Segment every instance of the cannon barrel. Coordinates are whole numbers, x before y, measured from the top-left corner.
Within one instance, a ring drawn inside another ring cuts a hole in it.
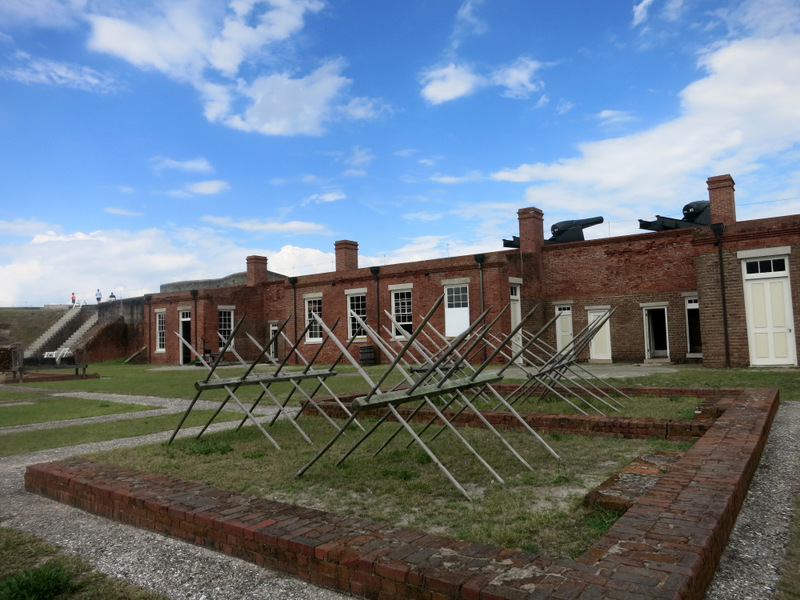
[[[687,204],[683,207],[683,220],[701,224],[710,224],[710,201],[695,201]]]
[[[576,228],[584,229],[588,227],[603,223],[604,220],[602,216],[588,218],[564,221],[558,222],[551,226],[551,234],[555,236],[568,230]]]

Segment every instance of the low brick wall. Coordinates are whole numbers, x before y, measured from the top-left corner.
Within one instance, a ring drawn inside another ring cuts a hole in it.
[[[741,390],[724,389],[718,390],[706,388],[642,388],[621,389],[632,396],[661,396],[665,397],[688,396],[704,399],[695,412],[695,419],[657,419],[616,417],[607,408],[608,415],[589,415],[571,414],[567,415],[528,413],[519,414],[525,423],[540,434],[556,433],[595,436],[619,437],[629,439],[662,439],[670,441],[691,441],[702,437],[712,425],[710,419],[718,417],[729,399],[737,396]],[[502,430],[524,430],[524,425],[508,411],[482,411],[482,415],[494,428]],[[395,408],[402,417],[414,423],[426,423],[436,416],[431,409],[418,409],[401,405]],[[454,425],[464,427],[484,427],[483,423],[473,411],[464,411],[451,421]],[[334,401],[321,398],[316,402],[329,416],[342,419],[347,417],[341,406]],[[360,411],[364,416],[378,418],[383,415],[382,409]],[[494,385],[500,394],[511,394],[515,386]],[[343,404],[347,405],[360,395],[340,396]],[[317,411],[306,408],[305,415],[317,417],[321,415]],[[455,413],[446,410],[445,415],[450,419]],[[396,420],[390,416],[389,421]]]
[[[761,455],[779,402],[777,390],[748,389],[727,395],[716,404],[724,412],[683,457],[595,544],[578,559],[571,561],[441,537],[381,523],[270,501],[190,482],[81,459],[29,466],[24,479],[28,490],[102,516],[146,528],[289,573],[327,587],[378,600],[424,599],[513,600],[543,598],[702,599],[725,547]]]

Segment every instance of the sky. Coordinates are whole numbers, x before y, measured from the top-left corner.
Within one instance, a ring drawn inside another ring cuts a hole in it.
[[[787,0],[301,0],[1,0],[0,19],[0,307],[67,303],[73,291],[80,301],[94,302],[95,289],[122,299],[159,291],[161,283],[219,277],[246,270],[246,255],[267,255],[269,269],[291,277],[334,270],[334,241],[358,241],[361,267],[502,250],[502,240],[518,234],[517,209],[534,205],[545,212],[545,235],[560,220],[602,216],[605,222],[584,231],[588,239],[631,234],[652,235],[639,229],[638,220],[662,215],[680,218],[685,203],[707,199],[706,178],[728,173],[735,178],[738,220],[800,213],[800,2]]]

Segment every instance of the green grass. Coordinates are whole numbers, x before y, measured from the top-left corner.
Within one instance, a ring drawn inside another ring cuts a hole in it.
[[[57,546],[45,542],[28,533],[5,527],[0,527],[0,600],[99,600],[114,599],[137,600],[165,600],[164,596],[132,586],[120,579],[109,577],[95,571],[87,564],[76,557],[62,554]]]
[[[65,314],[65,310],[37,308],[12,308],[2,307],[0,311],[0,323],[10,325],[9,342],[20,342],[23,348],[30,346],[36,339]]]
[[[565,435],[545,437],[563,460],[557,461],[529,434],[508,432],[504,435],[535,469],[530,472],[487,430],[473,429],[461,432],[506,482],[501,485],[448,431],[430,443],[436,454],[473,498],[469,502],[416,444],[406,447],[410,437],[404,432],[376,457],[372,455],[398,426],[384,424],[338,467],[336,463],[361,433],[354,428],[300,478],[295,475],[335,433],[331,425],[319,418],[302,419],[302,424],[316,445],[308,445],[288,423],[280,421],[269,431],[283,449],[275,450],[253,426],[238,432],[222,432],[200,438],[179,440],[169,446],[162,444],[116,450],[90,455],[95,459],[209,484],[225,489],[348,515],[356,515],[461,539],[509,547],[532,549],[561,557],[576,557],[605,532],[617,516],[580,506],[585,494],[640,454],[666,449],[681,450],[690,446],[654,440],[628,440]]]
[[[76,390],[91,392],[144,395],[175,398],[192,398],[195,394],[195,382],[207,378],[207,369],[193,366],[178,368],[161,369],[152,365],[127,365],[116,362],[92,364],[87,372],[99,374],[99,379],[31,383],[22,385],[43,389],[69,391]],[[328,378],[326,383],[336,394],[341,395],[363,391],[365,386],[363,379],[355,373],[355,369],[350,365],[337,368],[337,375]],[[272,384],[269,389],[280,399],[285,398],[293,387],[289,382]],[[247,386],[237,390],[237,396],[244,400],[253,400],[260,392],[259,386]],[[217,369],[217,374],[223,378],[238,376],[245,370],[241,367],[222,366]],[[221,400],[226,396],[223,390],[206,390],[201,395],[202,400]],[[386,367],[379,365],[365,369],[375,380]],[[310,393],[318,384],[316,379],[303,381],[302,387]],[[399,375],[393,375],[388,380],[388,386],[399,380]],[[273,369],[266,367],[258,367],[255,372],[262,373]],[[300,370],[295,366],[289,366],[290,370]],[[318,365],[317,369],[326,368]]]
[[[607,452],[614,451],[603,466],[613,473],[629,460],[627,452],[615,457],[617,441],[596,439],[585,447],[576,446],[574,456],[563,448],[577,444],[568,436],[547,436],[547,440],[566,460],[554,469],[537,467],[534,474],[496,466],[503,477],[523,492],[506,493],[508,488],[492,482],[481,467],[477,476],[464,460],[451,458],[459,480],[465,479],[469,491],[477,496],[476,502],[467,503],[449,482],[416,450],[393,444],[383,457],[375,460],[362,448],[338,468],[324,459],[299,480],[293,474],[313,450],[310,446],[297,452],[276,452],[252,426],[238,434],[228,433],[205,436],[200,441],[180,440],[170,447],[159,445],[118,451],[103,458],[129,462],[133,466],[228,486],[236,491],[268,495],[277,499],[322,508],[324,499],[336,511],[356,510],[358,514],[442,533],[449,530],[454,536],[482,538],[491,535],[499,544],[570,557],[606,530],[616,515],[584,511],[577,506],[578,487],[593,484],[589,468]],[[205,369],[191,367],[159,372],[151,367],[104,363],[90,366],[102,379],[35,384],[39,388],[191,398],[194,394],[194,381],[205,378]],[[679,367],[676,372],[609,381],[618,387],[757,387],[780,388],[782,401],[800,401],[800,368],[755,369],[714,369],[699,367]],[[794,521],[778,599],[800,598],[800,520],[796,512]],[[626,414],[651,417],[688,416],[694,400],[677,395],[656,400],[656,404],[626,402]],[[363,392],[364,384],[351,367],[337,369],[341,374],[326,380],[338,394]],[[282,424],[273,431],[282,445],[297,435]],[[350,434],[328,454],[337,460],[355,437]],[[271,387],[282,399],[289,391],[288,383]],[[641,451],[666,449],[664,443],[649,442]],[[385,366],[366,369],[375,380]],[[221,377],[237,375],[236,369],[220,369]],[[203,393],[202,399],[221,398],[223,393]],[[316,435],[317,448],[330,432]],[[279,467],[270,463],[274,455],[282,457]],[[544,511],[533,510],[540,502],[551,507]],[[173,418],[166,429],[173,430],[177,418]],[[525,410],[543,410],[542,406],[530,406]],[[364,504],[355,509],[354,498]],[[398,498],[407,504],[393,505]],[[21,385],[16,393],[26,395]],[[545,409],[557,410],[555,403]],[[130,434],[122,429],[117,436]]]
[[[0,435],[0,457],[26,453],[42,450],[128,437],[132,437],[174,430],[179,421],[180,414],[172,414],[145,418],[106,422],[13,433]],[[183,427],[204,425],[213,413],[213,411],[192,411]],[[217,418],[215,422],[241,419],[240,414],[224,411]]]
[[[700,367],[679,367],[675,373],[665,373],[625,379],[608,379],[617,387],[628,385],[636,387],[652,386],[663,387],[706,387],[714,389],[727,388],[779,388],[782,401],[800,401],[800,368],[747,368],[715,369]]]
[[[0,394],[0,426],[5,427],[40,423],[125,413],[155,409],[159,407],[134,404],[114,403],[103,401],[64,397],[52,397],[49,393],[43,392],[26,394],[14,393],[15,399],[11,399],[5,394]]]

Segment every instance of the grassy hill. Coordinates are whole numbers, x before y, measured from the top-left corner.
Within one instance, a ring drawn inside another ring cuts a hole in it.
[[[0,308],[0,344],[20,342],[23,348],[30,346],[33,342],[64,314],[63,310],[44,308]]]

